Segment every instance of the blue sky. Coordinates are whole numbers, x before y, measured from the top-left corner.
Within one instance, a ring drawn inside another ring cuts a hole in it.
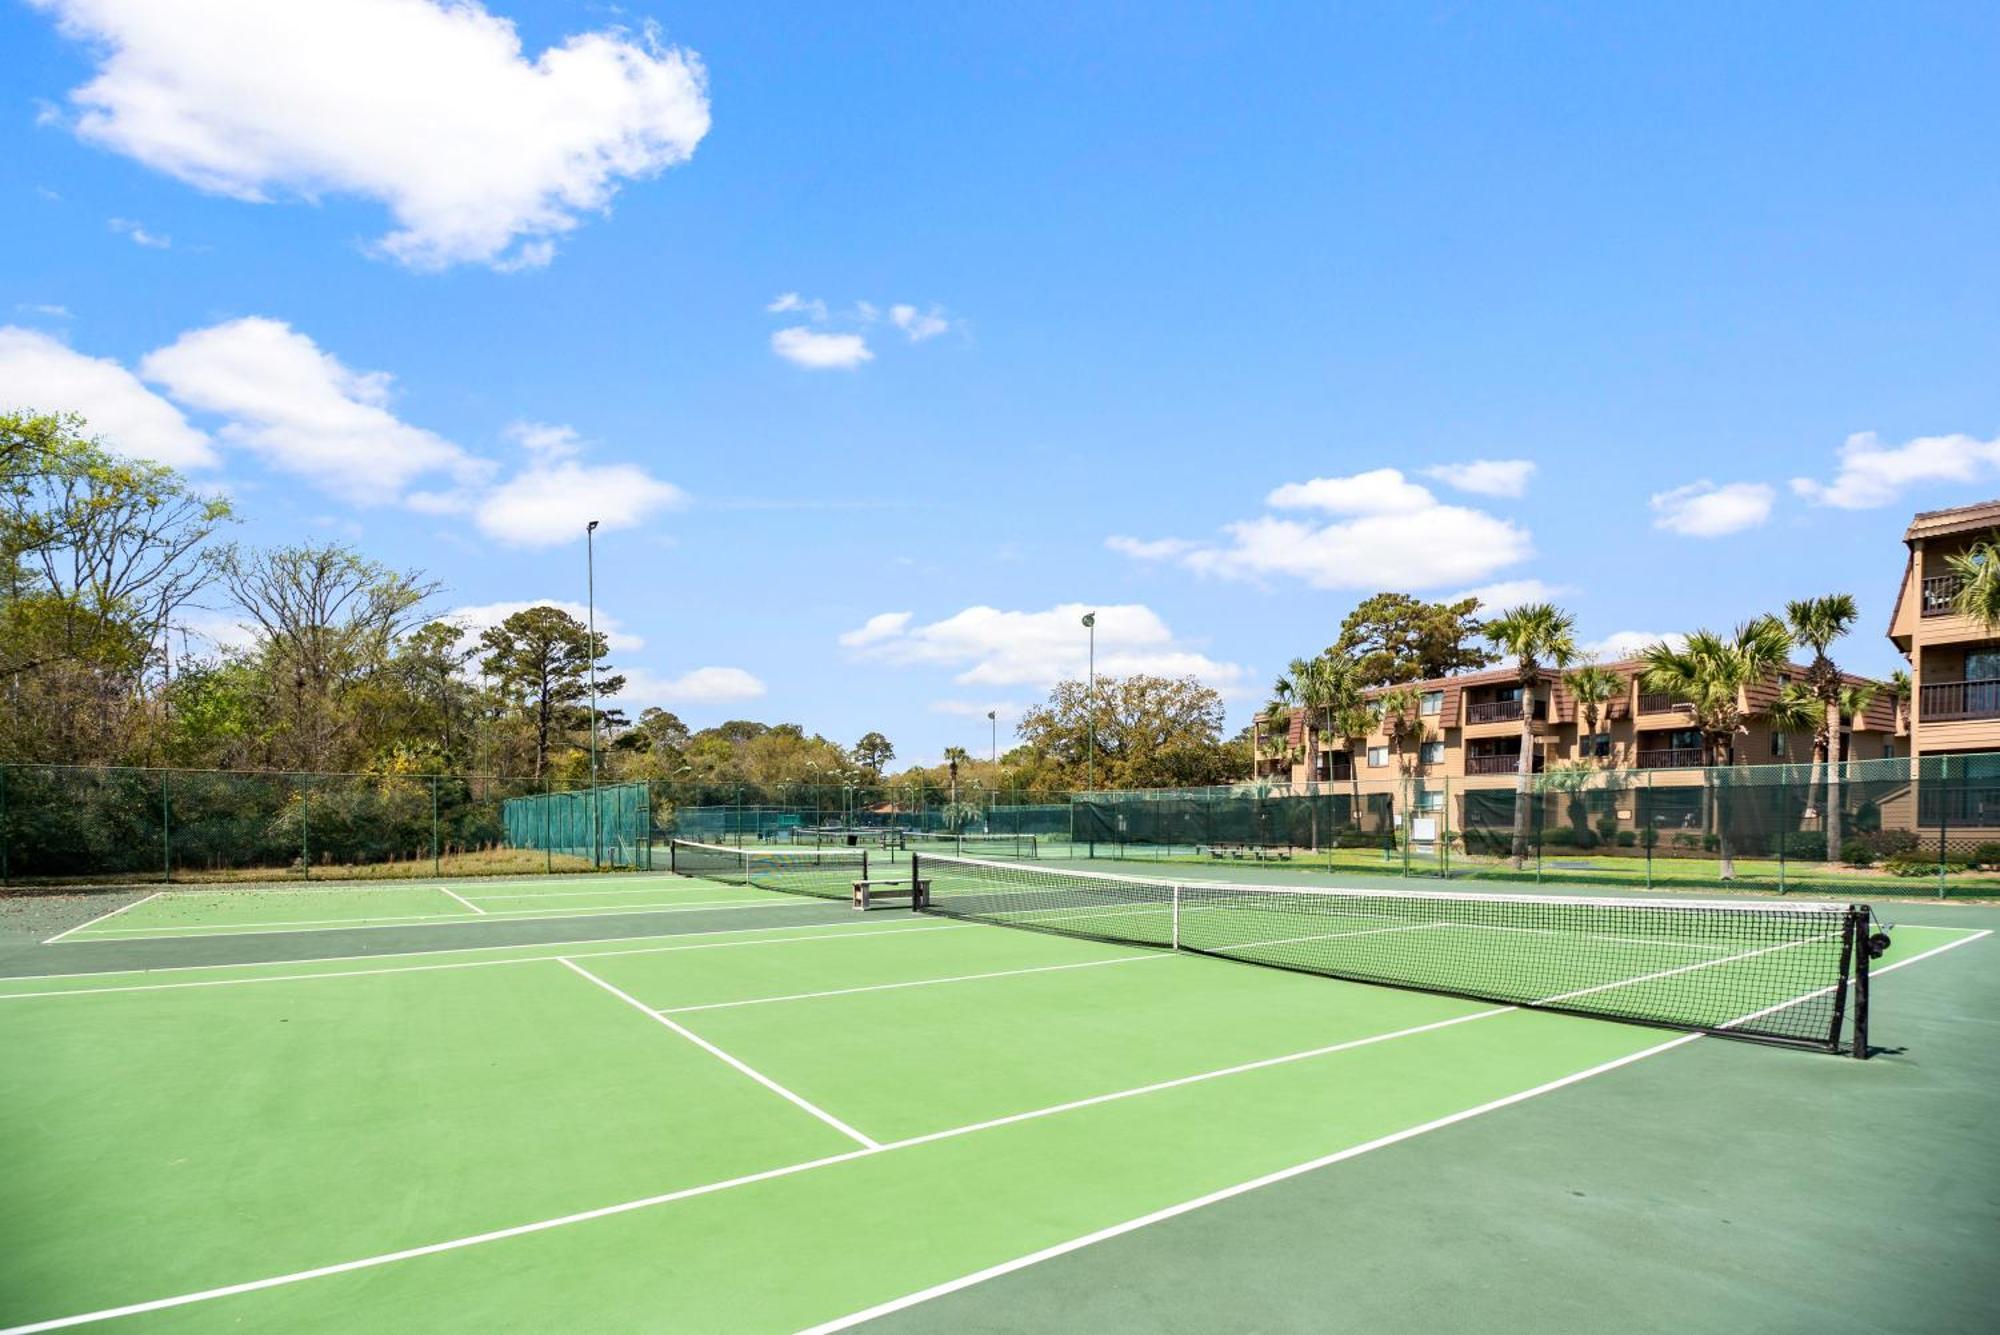
[[[1883,637],[1909,513],[2000,494],[2000,286],[1992,109],[2000,14],[1990,6],[1136,6],[434,5],[425,0],[0,0],[10,97],[0,105],[0,402],[85,409],[121,449],[170,459],[238,498],[247,542],[336,538],[447,583],[440,610],[583,598],[582,519],[601,517],[597,595],[640,704],[665,703],[697,725],[736,715],[797,721],[845,742],[878,727],[912,760],[986,742],[985,709],[1016,710],[1082,663],[1078,610],[1100,605],[1100,668],[1194,671],[1227,690],[1242,723],[1289,656],[1323,647],[1352,603],[1374,591],[1550,593],[1602,644],[1734,621],[1806,593],[1853,591],[1864,614],[1844,657],[1861,671],[1897,665]]]

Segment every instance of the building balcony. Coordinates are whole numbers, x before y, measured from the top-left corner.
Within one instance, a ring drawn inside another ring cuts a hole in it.
[[[1978,680],[1952,683],[1928,683],[1921,686],[1919,719],[1924,723],[1953,720],[2000,718],[2000,680]]]
[[[1516,774],[1519,768],[1519,754],[1497,754],[1468,756],[1465,763],[1465,772],[1470,775]],[[1544,768],[1543,758],[1538,754],[1535,758],[1533,772],[1541,772]]]
[[[1688,708],[1688,702],[1668,693],[1649,692],[1638,695],[1638,713],[1645,714],[1670,713]]]
[[[1473,702],[1466,706],[1465,722],[1469,725],[1519,721],[1523,715],[1523,702],[1517,699]],[[1533,718],[1538,721],[1544,720],[1546,716],[1546,703],[1538,699],[1534,706]]]
[[[1921,586],[1921,616],[1925,618],[1948,616],[1955,614],[1953,601],[1962,585],[1961,578],[1954,573],[1923,578]]]
[[[1703,764],[1702,749],[1696,748],[1673,748],[1641,749],[1636,754],[1638,768],[1680,768],[1699,767]]]

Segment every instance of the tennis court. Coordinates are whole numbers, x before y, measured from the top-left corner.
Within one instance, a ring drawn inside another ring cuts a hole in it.
[[[1541,974],[1503,961],[1553,958],[1542,937],[1579,932],[1458,898],[1358,895],[1300,929],[1300,902],[1213,890],[1168,897],[1021,865],[926,857],[932,910],[858,913],[837,901],[859,856],[683,851],[685,875],[139,895],[5,958],[0,1020],[13,1097],[0,1262],[0,1323],[9,1333],[102,1324],[108,1329],[720,1330],[1162,1328],[1815,1329],[1956,1329],[1995,1298],[1980,1221],[1996,1175],[1995,955],[1979,909],[1912,908],[1872,967],[1874,1055],[1866,1061],[1654,1027],[1688,1008],[1690,979],[1742,1011],[1682,1017],[1713,1028],[1755,1010],[1825,1019],[1840,939],[1802,910],[1736,910],[1765,937],[1610,932],[1594,917],[1592,954]],[[1459,969],[1417,991],[1302,972],[1407,967]],[[1243,963],[1303,935],[1348,953],[1275,969]],[[1644,1025],[1537,1007],[1606,1008],[1613,997]],[[866,875],[909,876],[908,859],[876,859]],[[1425,941],[1419,956],[1375,947]]]

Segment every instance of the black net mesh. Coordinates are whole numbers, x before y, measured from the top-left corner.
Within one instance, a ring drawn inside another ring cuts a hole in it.
[[[854,882],[869,878],[870,854],[866,848],[800,850],[713,845],[676,839],[671,842],[670,870],[680,875],[827,899],[850,900]]]

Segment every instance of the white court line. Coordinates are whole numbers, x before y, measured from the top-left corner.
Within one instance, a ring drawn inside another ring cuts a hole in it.
[[[762,1073],[663,1014],[650,1008],[609,982],[564,957],[557,962],[708,1053],[869,1150],[881,1150],[882,1144]]]
[[[221,936],[242,936],[342,930],[364,930],[444,924],[463,924],[470,921],[463,917],[434,914],[346,919],[283,921],[142,929],[115,929],[72,940],[68,944]],[[815,902],[805,898],[791,897],[766,900],[706,901],[698,904],[661,907],[639,906],[603,906],[544,911],[536,910],[503,910],[485,915],[489,922],[528,921],[615,915],[663,915],[695,911],[793,907]],[[234,930],[244,926],[253,930]]]
[[[1540,999],[1534,1005],[1548,1005],[1619,988],[1737,962],[1804,945],[1833,940],[1834,936],[1828,935],[1782,943],[1717,959],[1702,961],[1631,978],[1622,979]]]
[[[490,966],[546,962],[562,957],[558,954],[510,956],[506,958],[370,969],[339,970],[165,983],[119,985],[93,988],[73,988],[0,994],[0,1001],[198,988],[452,970]],[[964,923],[858,932],[852,930],[865,924],[813,924],[828,929],[821,935],[776,937],[685,945],[655,946],[571,953],[586,959],[771,945],[827,940],[867,940],[883,936],[966,929]],[[169,972],[223,968],[271,967],[271,961],[251,965],[178,966],[153,972]],[[684,934],[688,937],[715,935],[743,935],[740,929]],[[395,957],[393,955],[332,957],[324,962],[341,962],[354,959],[389,958]],[[74,974],[30,976],[36,978],[84,978],[117,975]],[[547,944],[557,948],[601,943],[584,941]],[[775,931],[805,931],[811,927],[769,929]],[[416,952],[420,955],[446,952]]]
[[[664,884],[623,888],[607,888],[588,890],[552,891],[511,894],[482,894],[477,886],[467,887],[474,890],[473,898],[484,900],[511,899],[547,899],[581,897],[597,895],[633,895],[648,894],[672,896],[705,893],[712,893],[714,882],[694,885],[668,883]]]
[[[483,916],[487,914],[487,910],[478,907],[446,886],[438,885],[437,889],[468,909],[475,914]]]
[[[125,1316],[175,1308],[444,1253],[646,1209],[756,1183],[782,1178],[972,1131],[966,1127],[784,1166],[730,1179],[459,1238],[255,1280],[2,1329],[0,1335],[32,1335]],[[928,1300],[1193,1210],[1545,1094],[1693,1042],[1704,1036],[1695,1032],[1512,1095],[1221,1190],[823,1324],[806,1333],[836,1331]],[[1991,934],[1983,930],[1880,969],[1884,973]]]
[[[49,945],[54,944],[75,933],[161,896],[164,891],[156,891],[150,894],[68,929],[46,940],[40,944]]]
[[[1170,953],[1153,952],[1102,959],[861,986],[804,993],[751,998],[742,1000],[660,1008],[655,1014],[672,1015],[823,998],[1060,971],[1174,958]]]
[[[1932,956],[1992,935],[1994,929],[1979,929],[1967,935],[1878,968],[1871,967],[1870,974],[1871,979]],[[1827,986],[1730,1021],[1721,1028],[1737,1026],[1833,992],[1839,984]],[[1927,925],[1912,924],[1900,930],[1921,929]],[[1932,930],[1961,930],[1965,929],[1935,928]]]

